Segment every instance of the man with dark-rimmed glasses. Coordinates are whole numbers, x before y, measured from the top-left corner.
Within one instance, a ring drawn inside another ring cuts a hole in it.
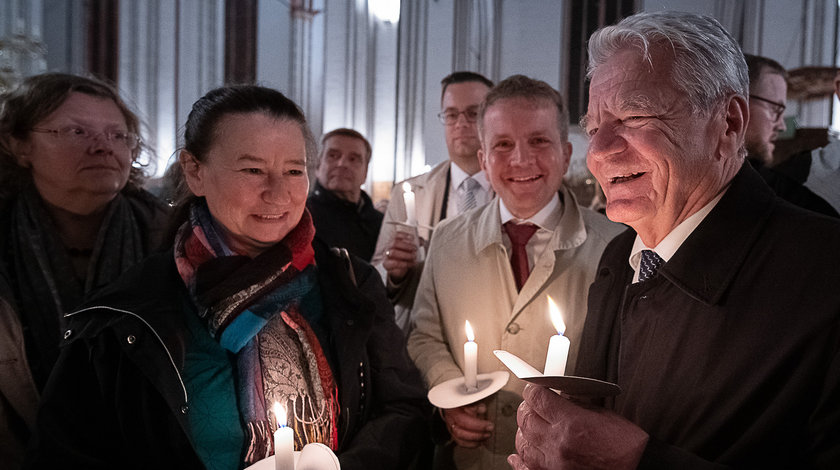
[[[476,124],[479,106],[494,83],[476,72],[460,71],[449,74],[441,82],[441,110],[437,115],[444,128],[448,157],[428,172],[396,184],[392,190],[388,207],[379,235],[372,263],[382,274],[395,310],[397,324],[408,333],[412,303],[423,265],[422,247],[430,240],[433,228],[443,219],[451,218],[472,208],[482,206],[491,200],[494,194],[489,182],[480,167],[477,155],[480,146]],[[416,233],[399,223],[406,221],[406,210],[403,198],[403,183],[408,183],[415,196]]]
[[[787,88],[787,72],[781,64],[770,58],[748,54],[744,54],[749,74],[749,120],[745,136],[745,145],[747,152],[747,159],[779,196],[791,203],[816,212],[831,216],[838,216],[837,212],[825,200],[797,181],[771,168],[773,164],[775,141],[780,133],[786,130],[784,116]]]

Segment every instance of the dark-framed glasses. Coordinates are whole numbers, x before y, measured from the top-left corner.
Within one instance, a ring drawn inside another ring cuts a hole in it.
[[[472,107],[463,111],[459,111],[452,109],[445,110],[437,114],[438,119],[445,125],[453,125],[459,120],[459,116],[463,114],[468,123],[476,123],[478,115],[478,107]]]
[[[755,95],[750,94],[749,97],[756,100],[763,102],[771,106],[770,109],[773,114],[774,122],[778,120],[782,117],[784,112],[786,108],[785,104],[774,101]]]
[[[101,135],[109,142],[120,147],[130,150],[136,149],[140,141],[138,134],[126,131],[97,131],[81,126],[74,125],[65,127],[58,129],[36,128],[31,128],[31,132],[47,133],[51,134],[65,141],[80,145],[87,145]]]

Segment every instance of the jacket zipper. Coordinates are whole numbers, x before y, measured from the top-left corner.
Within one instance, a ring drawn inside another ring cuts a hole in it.
[[[174,361],[170,352],[156,330],[144,319],[138,315],[130,311],[115,308],[106,306],[93,306],[63,315],[66,318],[91,310],[99,309],[103,309],[130,315],[136,318],[148,327],[157,339],[163,348],[176,375],[177,376],[184,395],[184,404],[189,403],[187,391],[181,375]]]

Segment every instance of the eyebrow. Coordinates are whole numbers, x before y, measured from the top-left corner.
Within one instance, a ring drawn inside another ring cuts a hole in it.
[[[248,154],[243,154],[237,158],[238,163],[239,162],[246,161],[258,163],[265,163],[265,160],[261,158]]]
[[[618,109],[625,111],[631,110],[632,111],[654,114],[660,114],[649,97],[645,95],[636,95],[621,99],[618,104]],[[583,115],[579,120],[579,124],[582,129],[586,131],[590,119],[588,115]]]

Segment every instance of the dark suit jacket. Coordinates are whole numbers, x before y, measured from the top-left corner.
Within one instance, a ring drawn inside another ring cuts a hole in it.
[[[643,427],[652,437],[639,468],[840,468],[840,221],[804,211],[778,199],[749,165],[744,165],[721,200],[653,279],[634,285],[628,259],[636,233],[629,229],[606,248],[589,295],[588,315],[582,337],[576,374],[617,382],[623,390],[617,398],[604,400],[604,405]]]

